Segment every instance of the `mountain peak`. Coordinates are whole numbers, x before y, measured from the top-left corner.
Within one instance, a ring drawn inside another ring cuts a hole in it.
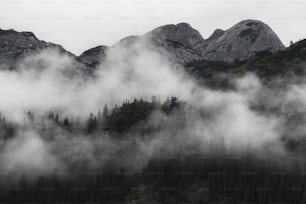
[[[269,26],[261,21],[249,19],[241,21],[230,28],[224,31],[218,29],[206,40],[202,44],[197,46],[197,48],[202,54],[206,59],[221,61],[234,62],[235,60],[242,61],[246,60],[252,56],[257,52],[267,50],[274,52],[284,49],[285,47],[279,38]]]
[[[179,23],[175,25],[174,24],[170,24],[158,27],[151,31],[151,32],[147,33],[152,39],[160,41],[161,40],[168,40],[178,42],[183,44],[184,46],[192,48],[193,47],[204,39],[202,37],[201,35],[197,30],[193,28],[187,23]]]
[[[241,30],[239,34],[239,37],[242,38],[250,38],[253,43],[256,41],[258,36],[263,32],[267,32],[267,34],[271,34],[274,33],[270,27],[266,24],[258,20],[243,20],[233,26],[232,29],[237,30]],[[276,38],[276,33],[275,36]]]

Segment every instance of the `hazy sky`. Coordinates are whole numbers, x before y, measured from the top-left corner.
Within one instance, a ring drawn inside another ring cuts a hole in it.
[[[12,28],[18,31],[31,31],[35,33],[38,38],[63,45],[66,49],[78,55],[85,50],[98,45],[110,45],[122,38],[129,35],[139,35],[149,31],[156,27],[166,24],[175,24],[181,22],[187,22],[197,29],[206,38],[217,28],[226,29],[241,20],[250,18],[261,20],[270,25],[275,32],[279,35],[284,44],[288,45],[290,40],[295,41],[306,37],[306,0],[88,0],[0,0],[0,6],[1,10],[0,15],[0,28],[4,29],[8,29]]]

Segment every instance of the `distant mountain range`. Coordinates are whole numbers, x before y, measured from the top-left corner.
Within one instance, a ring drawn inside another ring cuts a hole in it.
[[[119,41],[112,46],[108,46],[100,45],[84,52],[80,56],[76,56],[59,45],[39,40],[32,32],[19,32],[12,30],[0,30],[0,63],[5,64],[8,68],[12,68],[16,62],[24,57],[45,49],[56,49],[61,53],[65,53],[73,59],[75,59],[75,65],[84,69],[92,69],[105,59],[109,50],[117,46],[128,47],[142,40],[147,40],[152,45],[162,52],[168,53],[170,59],[187,67],[192,67],[193,73],[199,73],[204,66],[207,70],[221,64],[226,67],[236,70],[250,70],[253,64],[257,67],[264,67],[264,64],[278,63],[281,61],[285,63],[305,63],[305,42],[301,41],[290,47],[286,48],[279,38],[267,24],[257,20],[244,20],[225,30],[218,29],[214,31],[212,35],[205,40],[198,31],[186,23],[180,23],[176,25],[165,25],[154,29],[146,34],[139,36],[129,36]],[[287,60],[288,57],[294,59],[296,60]],[[275,66],[269,66],[268,70]]]

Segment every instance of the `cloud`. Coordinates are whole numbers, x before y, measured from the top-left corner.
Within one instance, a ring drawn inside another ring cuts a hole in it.
[[[303,109],[305,105],[305,84],[292,84],[283,89],[263,84],[256,75],[248,74],[242,77],[232,78],[234,82],[234,88],[226,91],[213,89],[200,85],[183,71],[183,68],[170,62],[168,56],[160,53],[157,48],[151,47],[145,39],[129,46],[116,46],[109,51],[105,62],[100,65],[92,77],[84,77],[76,65],[72,58],[52,50],[47,50],[40,53],[26,58],[20,62],[17,71],[0,71],[0,108],[3,114],[11,121],[17,124],[18,132],[15,137],[7,142],[1,142],[1,156],[0,163],[4,170],[12,171],[16,169],[28,171],[37,170],[44,172],[57,168],[74,171],[84,168],[102,168],[110,162],[116,163],[120,166],[125,166],[133,171],[139,171],[151,158],[158,157],[189,156],[196,154],[234,154],[243,155],[249,152],[255,156],[283,157],[289,154],[283,143],[283,137],[288,134],[303,136],[305,120],[292,124],[288,120],[294,115],[301,114],[305,116]],[[150,101],[153,95],[163,101],[170,96],[175,96],[186,103],[183,115],[179,113],[168,116],[156,110],[146,121],[146,125],[163,127],[150,136],[137,132],[127,133],[120,139],[113,137],[106,132],[100,132],[97,136],[88,137],[81,132],[73,135],[51,123],[46,122],[47,131],[43,132],[33,126],[33,124],[24,122],[25,113],[29,110],[33,111],[37,117],[42,117],[50,110],[54,110],[72,118],[80,117],[84,122],[90,112],[96,112],[106,104],[112,107],[116,104],[120,105],[126,99],[142,98]]]
[[[45,141],[36,133],[32,131],[25,131],[23,132],[19,132],[17,137],[14,139],[5,143],[1,142],[1,153],[0,160],[1,166],[0,168],[2,172],[31,172],[33,173],[38,172],[51,173],[53,169],[60,165],[54,156],[49,152],[49,148]]]

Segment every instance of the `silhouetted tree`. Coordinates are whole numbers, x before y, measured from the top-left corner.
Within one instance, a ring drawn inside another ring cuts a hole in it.
[[[87,133],[91,133],[95,131],[97,129],[98,125],[96,116],[93,115],[93,113],[91,113],[89,118],[87,122]]]
[[[66,117],[63,122],[63,126],[66,127],[70,127],[70,124],[68,118]]]

